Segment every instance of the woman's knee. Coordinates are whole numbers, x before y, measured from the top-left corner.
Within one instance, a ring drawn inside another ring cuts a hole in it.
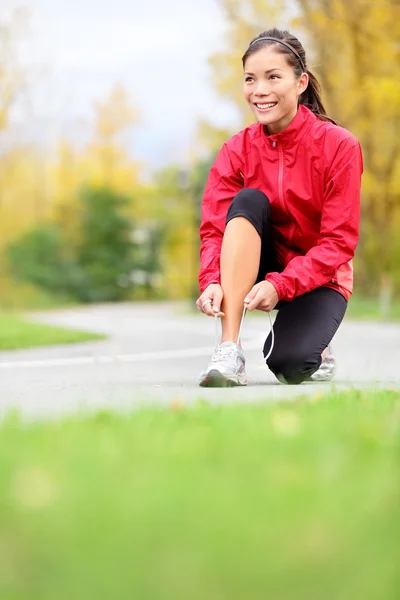
[[[270,217],[270,202],[266,194],[255,188],[242,188],[234,197],[229,207],[227,217],[227,222],[232,218],[240,216],[247,218],[252,221],[256,220],[262,222],[263,222]]]
[[[291,384],[299,384],[308,379],[319,367],[321,363],[321,355],[317,354],[313,356],[301,351],[301,349],[287,349],[284,351],[272,352],[270,357],[267,360],[267,365],[280,382]],[[267,354],[264,350],[264,356]]]

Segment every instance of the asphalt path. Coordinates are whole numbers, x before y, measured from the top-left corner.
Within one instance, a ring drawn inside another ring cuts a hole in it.
[[[13,407],[26,417],[56,417],[62,414],[108,409],[129,410],[140,404],[176,405],[191,404],[201,399],[215,403],[250,402],[269,402],[309,395],[316,397],[333,389],[360,388],[371,387],[400,389],[400,324],[345,320],[334,338],[334,349],[338,365],[337,375],[333,382],[326,384],[307,383],[296,386],[286,386],[278,383],[263,362],[262,349],[265,338],[269,331],[269,320],[267,314],[256,312],[246,317],[242,339],[247,362],[248,386],[243,388],[205,389],[198,386],[198,373],[207,365],[215,344],[215,325],[214,320],[190,309],[188,303],[126,303],[115,305],[100,305],[32,314],[28,317],[34,321],[108,334],[108,339],[104,341],[0,353],[0,408],[2,415]]]

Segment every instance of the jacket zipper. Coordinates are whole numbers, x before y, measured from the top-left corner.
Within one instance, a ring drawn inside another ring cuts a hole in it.
[[[284,165],[283,154],[283,150],[281,146],[275,141],[274,140],[273,145],[274,147],[278,146],[279,160],[278,183],[278,195],[280,202],[282,206],[286,213],[286,204],[284,199],[283,188],[283,171]]]
[[[275,141],[273,143],[274,147],[278,146],[279,160],[278,183],[278,195],[280,203],[285,213],[289,215],[287,208],[286,202],[284,197],[283,186],[284,162],[284,158],[283,149],[280,144]],[[287,242],[289,246],[292,240],[295,228],[295,224],[293,221],[291,228],[289,229]]]

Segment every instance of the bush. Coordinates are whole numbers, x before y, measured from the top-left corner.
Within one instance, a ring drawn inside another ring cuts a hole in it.
[[[127,199],[107,189],[91,189],[84,192],[81,198],[81,241],[77,249],[76,258],[84,278],[84,285],[80,290],[80,300],[91,302],[122,300],[127,297],[128,293],[132,287],[129,276],[135,267],[135,245],[132,240],[133,224],[129,217],[124,213],[128,203]],[[123,279],[124,286],[119,285]]]
[[[131,275],[135,267],[136,246],[132,240],[133,224],[131,220],[124,212],[129,200],[107,189],[86,189],[81,194],[79,200],[79,219],[77,242],[72,243],[63,232],[62,225],[52,224],[41,224],[29,231],[9,246],[7,256],[13,276],[18,280],[32,283],[52,293],[69,297],[79,301],[88,302],[115,301],[122,300],[128,297],[133,285]]]
[[[73,296],[72,291],[75,287],[80,277],[79,269],[72,254],[70,255],[61,230],[56,224],[42,224],[27,232],[20,238],[9,246],[7,256],[13,276],[18,280],[33,283],[39,287],[59,295]]]

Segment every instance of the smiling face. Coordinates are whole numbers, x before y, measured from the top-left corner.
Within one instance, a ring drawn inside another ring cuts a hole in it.
[[[309,78],[305,72],[297,79],[293,68],[288,63],[284,54],[277,52],[272,46],[266,46],[248,56],[244,66],[244,95],[251,108],[256,115],[258,121],[267,126],[268,133],[278,133],[286,129],[296,115],[299,97],[307,87]]]

